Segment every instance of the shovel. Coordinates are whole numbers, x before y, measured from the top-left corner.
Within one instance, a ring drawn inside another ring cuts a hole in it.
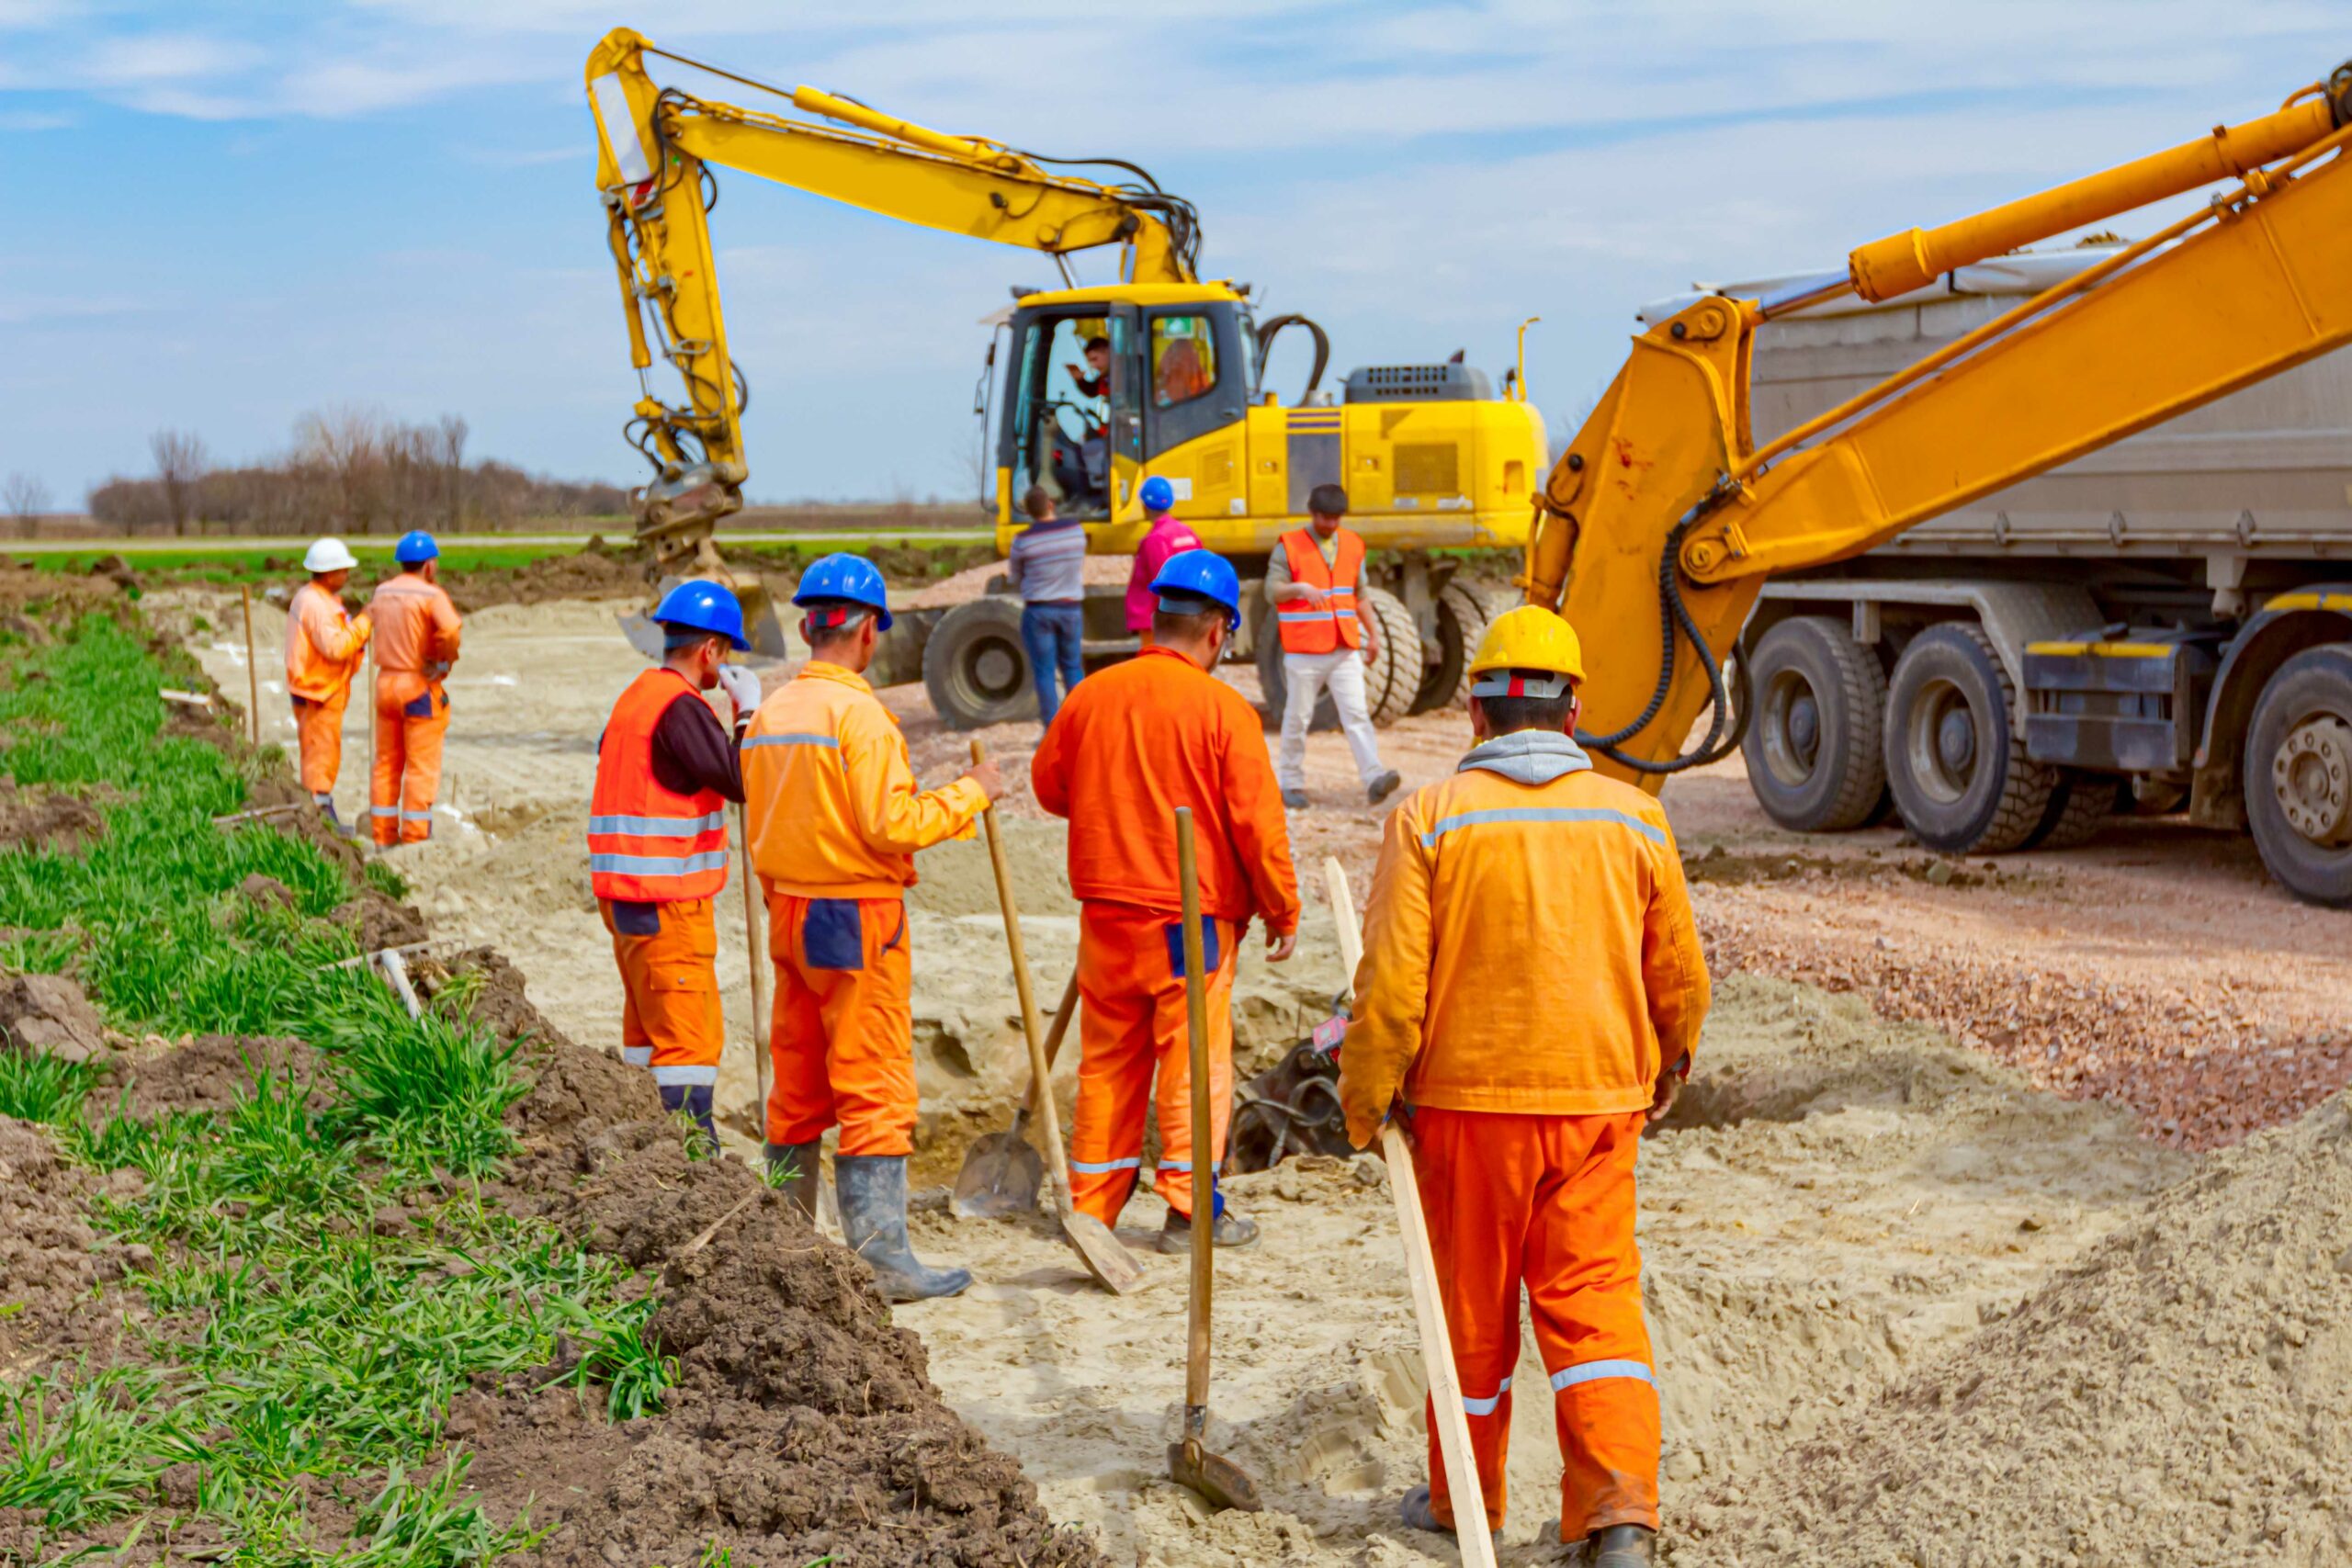
[[[1076,1210],[1070,1197],[1068,1163],[1051,1090],[1050,1066],[1041,1034],[1010,874],[992,805],[983,811],[983,820],[1013,969],[1024,1034],[1036,1091],[1034,1104],[1046,1133],[1047,1160],[1053,1179],[1050,1184],[1062,1227],[1094,1280],[1116,1294],[1126,1294],[1146,1283],[1141,1265],[1102,1221]],[[970,750],[976,765],[986,759],[983,744],[975,739]]]
[[[1410,1149],[1392,1119],[1381,1127],[1382,1150],[1405,1249],[1422,1353],[1453,1511],[1456,1520],[1485,1520],[1482,1485],[1478,1475]],[[1351,989],[1361,959],[1363,938],[1344,869],[1336,857],[1327,857],[1323,872]],[[1475,1528],[1456,1533],[1465,1568],[1495,1568],[1493,1540],[1487,1529]]]
[[[1033,1112],[1037,1086],[1033,1081],[1029,1095],[1015,1112],[1010,1129],[984,1135],[970,1145],[953,1191],[951,1210],[959,1218],[991,1218],[1034,1211],[1043,1188],[1044,1162],[1024,1133]],[[1049,1027],[1044,1049],[1048,1069],[1053,1066],[1078,1004],[1078,978],[1073,972]]]
[[[1170,1478],[1202,1495],[1216,1509],[1261,1510],[1254,1482],[1233,1462],[1204,1449],[1211,1348],[1215,1184],[1205,988],[1193,816],[1189,807],[1179,807],[1175,812],[1182,909],[1182,942],[1186,988],[1193,1168],[1185,1403],[1182,1438],[1168,1448]]]

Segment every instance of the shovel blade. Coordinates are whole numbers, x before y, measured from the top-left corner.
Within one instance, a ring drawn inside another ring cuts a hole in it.
[[[1236,1509],[1253,1513],[1263,1509],[1253,1481],[1230,1461],[1193,1444],[1182,1441],[1169,1444],[1168,1453],[1170,1479],[1200,1494],[1216,1510]]]
[[[1061,1215],[1065,1233],[1077,1249],[1090,1274],[1113,1293],[1124,1296],[1142,1287],[1147,1281],[1141,1264],[1106,1225],[1092,1216],[1070,1208]]]
[[[994,1218],[1034,1211],[1043,1187],[1044,1159],[1017,1129],[983,1135],[970,1146],[952,1192],[951,1210],[958,1218]]]

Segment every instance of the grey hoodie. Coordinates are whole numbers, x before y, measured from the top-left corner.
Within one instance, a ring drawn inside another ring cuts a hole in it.
[[[1541,785],[1593,767],[1589,757],[1569,735],[1555,731],[1521,730],[1488,740],[1468,752],[1457,766],[1457,772],[1482,769],[1526,785]]]

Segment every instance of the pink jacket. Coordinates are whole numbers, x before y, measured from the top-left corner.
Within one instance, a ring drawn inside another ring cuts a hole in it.
[[[1137,549],[1125,595],[1126,629],[1137,635],[1148,630],[1157,604],[1149,586],[1166,561],[1176,553],[1202,547],[1200,540],[1186,524],[1169,514],[1157,519]]]

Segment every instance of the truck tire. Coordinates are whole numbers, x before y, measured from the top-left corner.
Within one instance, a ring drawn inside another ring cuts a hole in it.
[[[1421,681],[1408,711],[1417,714],[1465,704],[1469,685],[1468,668],[1487,626],[1498,610],[1495,604],[1468,585],[1456,581],[1446,582],[1436,596],[1435,614],[1438,651],[1436,662],[1424,664]]]
[[[2019,848],[2058,850],[2076,847],[2090,840],[2116,813],[2122,781],[2116,775],[2061,767],[2041,820]]]
[[[1036,716],[1037,705],[1026,652],[1020,636],[1021,605],[1012,598],[990,594],[946,611],[933,628],[922,652],[922,678],[936,713],[950,729],[960,730]]]
[[[2278,881],[2301,900],[2329,907],[2352,907],[2352,642],[2310,648],[2288,659],[2267,682],[2256,705],[2245,750],[2243,786],[2249,825],[2265,865]]]
[[[1770,818],[1784,828],[1805,832],[1842,831],[1866,825],[1880,805],[1887,786],[1883,737],[1887,702],[1887,678],[1874,651],[1855,641],[1845,620],[1826,616],[1798,616],[1776,624],[1759,639],[1751,666],[1753,716],[1742,749],[1752,792]]]
[[[2014,726],[2014,687],[1988,636],[1977,625],[1950,622],[1930,626],[1913,638],[1895,665],[1888,691],[1883,752],[1887,782],[1905,826],[1922,845],[1949,853],[1998,853],[2018,849],[2041,823],[2056,782],[2054,768],[2030,761]]]
[[[1407,712],[1420,685],[1421,645],[1412,616],[1399,599],[1383,590],[1365,586],[1357,594],[1361,616],[1377,617],[1380,655],[1365,671],[1366,706],[1374,726],[1385,728]],[[1287,685],[1274,611],[1269,606],[1261,622],[1255,655],[1267,725],[1279,729],[1287,702]],[[1327,692],[1318,703],[1310,728],[1318,732],[1338,728],[1336,710]]]

